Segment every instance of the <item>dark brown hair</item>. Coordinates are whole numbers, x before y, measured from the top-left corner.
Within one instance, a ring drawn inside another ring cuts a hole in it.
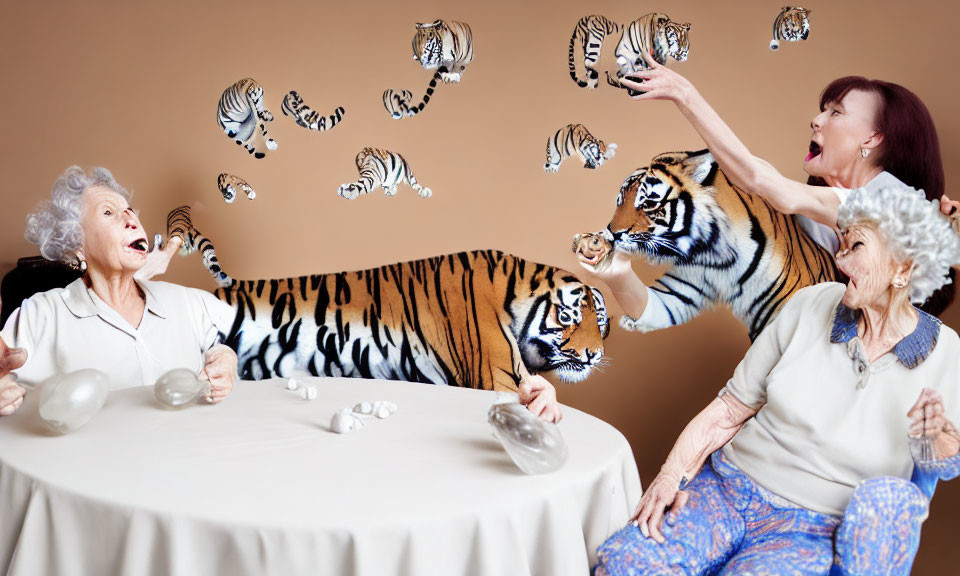
[[[822,92],[820,98],[820,111],[824,110],[828,104],[840,102],[849,91],[857,90],[876,95],[880,104],[876,120],[876,128],[884,137],[876,152],[875,163],[904,183],[916,189],[923,189],[928,200],[939,199],[945,192],[945,176],[937,131],[927,108],[914,93],[897,84],[858,76],[846,76],[833,81]],[[920,309],[938,317],[954,299],[955,287],[952,282],[935,291]],[[812,185],[827,185],[821,178],[810,177],[808,183]],[[949,276],[952,280],[955,274],[951,268]]]

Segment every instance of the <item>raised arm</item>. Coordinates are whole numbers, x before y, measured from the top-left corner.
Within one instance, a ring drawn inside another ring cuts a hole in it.
[[[661,530],[662,522],[667,508],[678,510],[685,505],[688,495],[680,490],[681,482],[693,479],[705,462],[708,456],[731,440],[747,420],[759,411],[748,406],[729,393],[724,393],[716,398],[688,424],[682,432],[657,476],[644,493],[633,517],[644,535],[662,543],[664,539]]]
[[[830,188],[809,185],[786,178],[767,162],[753,155],[688,80],[679,74],[653,61],[652,68],[633,74],[643,83],[626,80],[621,81],[624,86],[644,92],[632,98],[636,100],[672,100],[704,141],[726,176],[737,186],[746,192],[763,198],[779,211],[789,214],[799,214],[831,227],[836,225],[839,199]]]

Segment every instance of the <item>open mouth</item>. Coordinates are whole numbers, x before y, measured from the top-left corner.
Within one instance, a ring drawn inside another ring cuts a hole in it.
[[[148,249],[148,243],[146,238],[140,238],[130,243],[127,247],[139,252],[146,253]]]
[[[808,162],[814,158],[818,157],[821,154],[822,150],[821,146],[816,142],[811,140],[808,153],[805,159],[805,162]]]

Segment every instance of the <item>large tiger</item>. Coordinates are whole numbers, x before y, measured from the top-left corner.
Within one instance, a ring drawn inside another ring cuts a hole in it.
[[[286,116],[290,116],[299,126],[316,131],[325,131],[333,129],[342,119],[346,110],[342,107],[337,107],[329,117],[322,116],[305,104],[303,98],[295,91],[290,91],[284,98],[282,105],[282,113]]]
[[[628,329],[648,331],[684,323],[714,304],[727,304],[748,329],[750,340],[754,339],[793,294],[801,288],[824,281],[836,281],[840,276],[832,256],[803,232],[796,218],[776,211],[759,196],[744,193],[727,179],[708,150],[660,154],[652,159],[650,166],[633,171],[620,188],[613,217],[605,231],[574,236],[574,251],[593,259],[598,270],[609,264],[615,250],[644,256],[653,262],[673,264],[648,290],[649,300],[641,319],[621,318],[621,325]]]
[[[415,35],[412,42],[413,58],[428,70],[437,69],[421,102],[416,105],[411,105],[413,94],[407,90],[396,91],[390,88],[383,93],[383,103],[393,119],[416,116],[422,111],[435,91],[438,81],[445,83],[459,83],[468,64],[472,62],[474,54],[472,32],[468,24],[462,22],[437,20],[431,23],[417,23]]]
[[[773,27],[773,37],[769,46],[772,51],[776,51],[779,49],[781,40],[795,42],[808,39],[810,28],[808,16],[810,11],[800,7],[785,6],[775,19]]]
[[[599,61],[604,40],[606,35],[620,31],[620,25],[601,15],[588,15],[579,20],[572,34],[569,47],[569,69],[571,78],[582,88],[586,87],[592,89],[597,88],[599,75],[595,68]],[[574,50],[578,40],[583,50],[585,72],[587,79],[583,80],[578,77],[576,71]]]
[[[572,273],[495,251],[463,252],[357,271],[268,280],[234,281],[213,294],[235,308],[236,314],[225,342],[238,353],[242,378],[288,377],[297,375],[366,377],[514,391],[532,374],[554,371],[562,381],[582,381],[603,358],[603,340],[610,331],[603,297],[598,290],[582,283]],[[169,237],[179,234],[186,244],[204,238],[189,227],[189,212],[178,208],[177,226],[168,230]]]
[[[564,159],[575,154],[581,159],[585,168],[594,169],[603,165],[605,160],[611,158],[615,155],[617,147],[615,143],[606,144],[596,138],[581,124],[569,124],[556,132],[552,137],[548,138],[546,149],[546,161],[543,171],[556,173]]]
[[[274,117],[263,105],[263,88],[253,79],[245,78],[228,87],[222,94],[218,104],[217,117],[218,125],[226,134],[258,159],[263,158],[268,150],[274,150],[278,147],[275,139],[269,138],[265,123],[273,121]]]
[[[607,79],[609,84],[616,87],[624,88],[618,80],[650,67],[650,57],[660,64],[666,64],[668,56],[681,63],[689,57],[689,35],[690,23],[674,23],[668,15],[660,13],[650,13],[639,18],[625,27],[615,52],[618,69],[615,81],[607,71]],[[629,88],[628,93],[632,96],[639,93]]]
[[[358,182],[352,182],[341,185],[338,190],[338,195],[347,199],[353,199],[370,192],[381,186],[388,197],[397,194],[397,185],[402,182],[407,182],[421,197],[426,198],[432,195],[431,189],[420,185],[406,161],[400,154],[383,149],[373,148],[365,148],[356,156],[356,164],[359,171],[360,178]]]

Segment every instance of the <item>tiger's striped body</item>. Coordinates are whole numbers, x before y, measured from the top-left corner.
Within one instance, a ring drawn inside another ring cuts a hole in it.
[[[239,190],[243,191],[250,200],[256,199],[256,192],[245,180],[237,176],[226,173],[221,173],[218,177],[218,187],[224,199],[228,203],[232,203],[236,198]]]
[[[265,157],[266,150],[274,150],[278,147],[276,141],[269,137],[265,123],[274,120],[273,115],[263,106],[263,89],[254,79],[246,78],[230,86],[223,92],[219,101],[217,119],[218,125],[226,134],[258,159]]]
[[[416,105],[412,105],[413,94],[407,90],[396,91],[390,88],[383,93],[383,103],[393,119],[416,116],[422,111],[432,96],[438,83],[459,83],[467,66],[472,62],[474,54],[472,32],[468,24],[462,22],[437,20],[432,23],[418,23],[412,43],[413,58],[428,70],[436,69],[421,102]]]
[[[552,137],[548,138],[546,149],[546,162],[544,166],[544,171],[549,173],[557,171],[565,158],[576,155],[580,158],[586,168],[594,169],[603,165],[605,160],[612,158],[615,154],[617,147],[615,143],[606,144],[602,141],[597,139],[581,124],[570,124],[557,131]]]
[[[661,154],[655,157],[649,166],[638,169],[625,180],[618,195],[614,215],[606,230],[597,234],[577,235],[574,249],[596,254],[597,236],[601,236],[608,250],[602,262],[608,262],[612,255],[610,248],[645,257],[653,262],[673,264],[650,288],[647,307],[639,321],[624,317],[621,322],[624,327],[647,331],[684,323],[714,304],[729,304],[735,316],[747,326],[750,339],[754,339],[794,293],[804,287],[826,281],[838,281],[840,275],[832,256],[802,231],[796,217],[778,212],[758,196],[746,194],[730,183],[707,150]]]
[[[200,250],[204,267],[210,272],[218,286],[230,286],[234,281],[221,269],[212,243],[192,225],[190,206],[184,205],[176,208],[168,214],[167,225],[168,239],[178,235],[183,241],[179,253],[182,257]]]
[[[316,131],[325,131],[333,129],[342,119],[345,112],[344,107],[337,107],[334,112],[328,117],[323,116],[318,113],[305,104],[303,98],[295,91],[290,91],[284,98],[282,105],[282,113],[286,116],[290,116],[299,126]]]
[[[609,324],[602,294],[567,272],[496,251],[464,252],[357,271],[268,280],[235,281],[213,293],[236,311],[226,343],[238,353],[242,378],[306,375],[378,378],[511,391],[531,374],[553,371],[564,381],[581,381],[601,360]],[[186,244],[204,238],[190,229],[189,210],[178,209],[180,228],[171,228],[167,233],[181,235]]]
[[[570,39],[568,63],[571,77],[578,86],[593,89],[597,87],[599,75],[596,68],[600,58],[605,36],[620,31],[620,25],[600,15],[591,15],[581,18],[577,24]],[[577,76],[575,62],[575,47],[578,43],[582,47],[584,60],[584,67],[587,80],[582,80]]]
[[[660,64],[666,64],[668,57],[681,62],[686,60],[689,54],[689,32],[690,24],[673,22],[668,15],[660,13],[649,13],[632,22],[624,28],[615,53],[619,69],[616,74],[618,80],[650,67],[650,57]],[[608,84],[617,87],[623,87],[607,73]],[[632,96],[639,92],[628,88],[628,93]]]
[[[808,16],[811,12],[801,7],[785,6],[775,19],[773,27],[773,38],[770,43],[770,48],[773,52],[779,49],[781,40],[795,42],[808,39],[810,28]]]
[[[394,196],[397,192],[398,183],[407,182],[422,198],[430,197],[432,193],[431,189],[420,185],[406,161],[400,154],[382,149],[372,148],[364,148],[356,158],[356,163],[360,176],[359,181],[341,185],[338,190],[338,195],[348,199],[353,199],[370,192],[381,186],[387,196]]]

